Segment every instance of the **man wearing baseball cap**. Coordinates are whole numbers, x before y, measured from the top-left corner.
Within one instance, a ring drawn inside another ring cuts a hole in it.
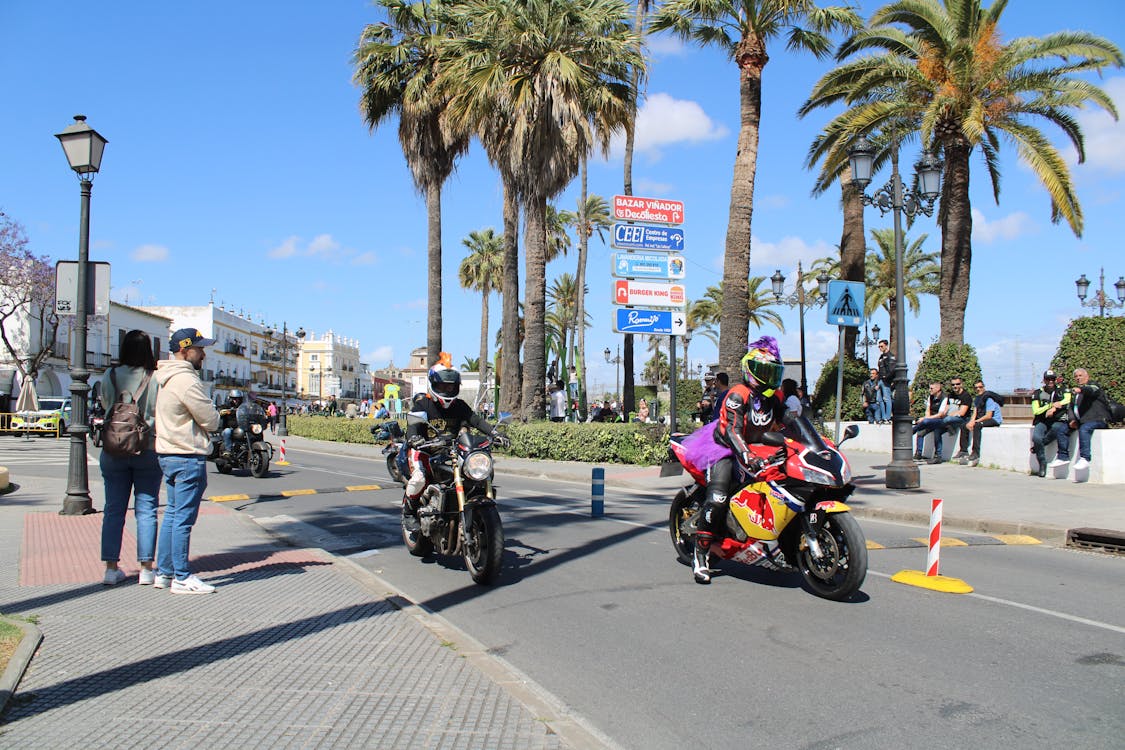
[[[191,573],[189,562],[190,537],[207,483],[206,458],[210,450],[210,433],[219,428],[220,416],[204,388],[198,373],[206,356],[203,348],[216,343],[194,328],[183,328],[171,334],[169,349],[172,358],[158,362],[155,378],[159,386],[155,412],[156,451],[166,485],[166,508],[158,536],[156,588],[169,588],[174,594],[201,594],[214,592],[216,588]]]
[[[1032,397],[1033,428],[1032,433],[1032,448],[1038,464],[1037,473],[1038,477],[1044,477],[1048,468],[1057,468],[1069,464],[1069,431],[1067,413],[1071,398],[1071,392],[1057,387],[1057,376],[1055,371],[1049,369],[1043,373],[1043,386],[1035,391]],[[1058,447],[1056,459],[1048,466],[1045,455],[1045,446],[1055,441]]]

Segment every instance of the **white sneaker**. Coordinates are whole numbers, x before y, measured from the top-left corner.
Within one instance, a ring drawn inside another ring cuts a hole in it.
[[[1068,465],[1070,461],[1057,458],[1048,463],[1048,468],[1053,470]]]
[[[1090,462],[1086,459],[1080,457],[1075,463],[1073,468],[1077,471],[1085,470],[1089,468]]]
[[[164,575],[156,573],[154,577],[153,587],[157,589],[166,589],[170,587],[173,577],[170,575]]]
[[[183,580],[173,580],[171,584],[171,593],[176,594],[207,594],[216,592],[216,587],[210,584],[205,583],[195,575],[192,575]]]
[[[103,580],[103,585],[112,586],[122,582],[127,579],[125,573],[119,569],[106,569]]]
[[[146,569],[142,568],[139,574],[138,581],[139,585],[153,585],[155,581],[156,575],[155,571],[152,569]]]

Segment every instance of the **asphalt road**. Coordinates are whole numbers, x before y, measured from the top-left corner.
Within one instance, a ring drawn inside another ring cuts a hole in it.
[[[801,588],[795,576],[731,566],[709,588],[692,583],[689,569],[675,561],[666,527],[669,498],[653,493],[607,491],[605,519],[589,518],[588,487],[521,477],[498,477],[507,544],[502,581],[492,589],[473,585],[458,559],[418,560],[407,555],[398,539],[396,511],[400,495],[381,465],[358,459],[294,451],[286,475],[259,480],[266,485],[337,487],[374,482],[388,487],[233,504],[269,524],[304,522],[326,533],[331,545],[477,638],[628,748],[736,747],[858,748],[1043,746],[1060,741],[1074,747],[1121,747],[1125,718],[1125,559],[1044,546],[1005,546],[985,537],[962,536],[969,545],[943,549],[943,573],[964,579],[976,588],[971,595],[937,594],[889,581],[897,570],[924,567],[926,551],[914,542],[926,529],[863,521],[867,537],[889,548],[871,551],[869,576],[857,601],[841,604],[818,599]],[[258,482],[248,477],[212,477],[212,494]]]
[[[1125,558],[1043,546],[1003,546],[988,538],[960,535],[969,544],[942,550],[942,573],[961,578],[976,587],[969,595],[940,594],[894,583],[888,577],[902,568],[922,569],[926,550],[912,542],[926,529],[862,520],[866,537],[889,548],[870,551],[870,571],[860,596],[848,603],[827,602],[802,590],[795,576],[731,566],[708,587],[693,584],[689,569],[677,563],[666,530],[668,498],[653,493],[606,490],[606,518],[589,518],[588,487],[523,477],[497,478],[507,541],[502,580],[492,588],[475,586],[457,559],[418,560],[407,555],[398,537],[397,503],[401,495],[377,462],[319,453],[290,450],[291,467],[275,467],[267,479],[211,474],[208,495],[271,493],[269,500],[228,503],[301,543],[316,542],[377,573],[411,598],[445,617],[535,680],[625,748],[743,747],[880,748],[1044,747],[1060,742],[1075,748],[1120,748],[1125,725]],[[280,489],[337,488],[334,492],[278,498]],[[373,483],[387,489],[343,491]]]

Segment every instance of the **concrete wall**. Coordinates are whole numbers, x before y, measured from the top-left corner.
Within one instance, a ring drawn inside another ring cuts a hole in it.
[[[1027,424],[1010,425],[1004,424],[998,427],[983,429],[980,466],[1028,473],[1037,467],[1034,454],[1030,452],[1031,440],[1031,426]],[[1125,484],[1125,430],[1121,429],[1095,430],[1092,445],[1092,461],[1089,469],[1078,473],[1078,479],[1092,483]],[[890,457],[892,442],[891,426],[858,422],[860,435],[845,444],[844,449],[886,454]],[[958,450],[959,436],[946,434],[943,439],[943,458],[947,460]],[[1078,437],[1075,431],[1071,436],[1070,453],[1072,463],[1078,459]],[[1054,476],[1059,479],[1072,478],[1076,471],[1071,467],[1057,469]],[[923,454],[929,456],[932,452],[932,436],[926,436]],[[1046,457],[1048,462],[1056,457],[1056,448],[1053,444],[1046,447]],[[914,450],[914,440],[912,435],[911,454]],[[1048,478],[1053,473],[1048,469]]]

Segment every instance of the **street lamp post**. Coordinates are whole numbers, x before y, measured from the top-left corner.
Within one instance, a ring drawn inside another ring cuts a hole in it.
[[[864,360],[866,365],[870,368],[869,355],[869,347],[878,343],[881,330],[878,325],[871,326],[871,336],[868,335],[868,322],[866,318],[864,322],[865,332],[864,338],[857,343],[864,346],[865,356]]]
[[[615,398],[621,398],[620,389],[620,366],[623,361],[620,352],[620,344],[617,345],[617,355],[611,359],[611,351],[607,346],[603,352],[606,363],[615,364],[616,368],[616,385]]]
[[[1086,301],[1090,282],[1083,273],[1076,281],[1077,293],[1081,305],[1085,307],[1099,308],[1099,316],[1104,318],[1106,308],[1111,309],[1125,307],[1125,276],[1120,276],[1114,285],[1117,296],[1117,302],[1108,299],[1105,292],[1104,266],[1099,272],[1099,288],[1093,299]]]
[[[920,471],[912,460],[910,415],[905,345],[904,282],[902,213],[912,218],[919,213],[931,217],[940,189],[942,162],[927,151],[916,165],[918,189],[904,190],[898,167],[898,148],[895,144],[890,152],[892,168],[891,181],[870,196],[862,192],[871,181],[873,172],[875,148],[861,135],[849,150],[852,180],[860,189],[864,205],[875,205],[884,216],[889,210],[893,212],[895,254],[895,282],[897,311],[894,335],[896,359],[892,408],[892,460],[885,470],[885,486],[894,489],[912,489],[920,486]]]
[[[287,323],[283,320],[282,341],[277,345],[280,349],[280,355],[282,360],[281,407],[278,433],[279,437],[288,437],[287,424],[287,369],[289,345]],[[303,328],[299,327],[295,333],[298,340],[303,340],[306,334]],[[266,330],[266,337],[272,340],[273,330]]]
[[[799,308],[800,333],[801,388],[803,393],[808,394],[806,370],[805,337],[804,315],[807,308],[823,306],[827,300],[828,285],[831,279],[826,272],[822,271],[816,278],[818,286],[818,296],[811,298],[807,295],[804,286],[804,275],[802,265],[799,260],[797,267],[797,280],[794,291],[788,297],[784,297],[784,285],[786,277],[777,269],[771,279],[772,288],[776,301],[785,305]]]
[[[86,124],[84,115],[75,115],[75,122],[56,135],[62,146],[70,166],[77,174],[80,181],[81,200],[77,292],[74,333],[75,338],[71,364],[71,382],[69,388],[71,395],[72,423],[69,428],[70,438],[68,469],[68,484],[60,515],[84,515],[94,512],[89,492],[86,439],[89,429],[87,422],[87,396],[89,391],[87,362],[88,312],[87,299],[89,260],[89,213],[93,176],[98,172],[107,140]]]

